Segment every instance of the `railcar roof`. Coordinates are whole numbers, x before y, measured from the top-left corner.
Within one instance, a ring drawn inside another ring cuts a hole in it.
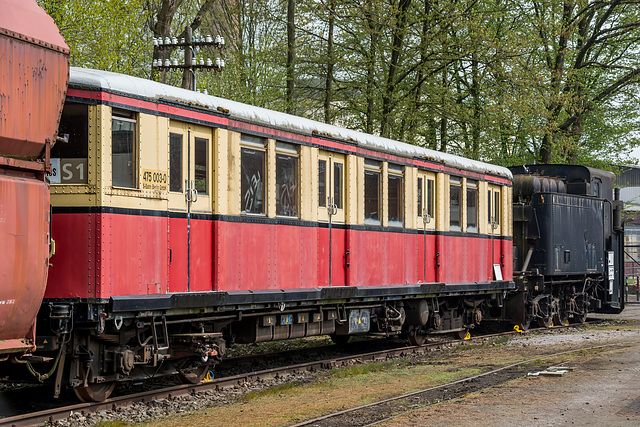
[[[165,100],[215,110],[219,108],[229,111],[230,118],[288,130],[292,132],[309,136],[317,134],[349,142],[368,149],[411,158],[417,158],[440,163],[459,169],[511,178],[512,174],[507,168],[409,144],[292,115],[171,86],[149,80],[106,71],[72,67],[70,73],[70,85],[93,88],[141,97],[156,101]]]

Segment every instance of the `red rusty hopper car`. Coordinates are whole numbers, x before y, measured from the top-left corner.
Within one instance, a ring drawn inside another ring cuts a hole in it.
[[[69,76],[69,50],[53,20],[32,0],[3,0],[0,16],[0,361],[14,355],[20,355],[35,350],[35,317],[40,307],[46,284],[49,259],[49,189],[45,179],[49,166],[48,152],[55,139]]]

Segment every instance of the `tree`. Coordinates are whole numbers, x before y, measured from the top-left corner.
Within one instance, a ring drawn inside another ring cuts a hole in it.
[[[599,122],[602,117],[617,109],[616,103],[622,101],[626,91],[633,88],[637,90],[640,73],[640,52],[637,46],[640,39],[640,10],[638,1],[630,0],[568,0],[552,2],[548,0],[535,0],[530,10],[531,22],[537,33],[539,59],[543,64],[548,79],[541,92],[546,99],[545,125],[539,151],[539,161],[547,163],[555,161],[576,162],[586,154],[580,142],[590,127],[588,121]],[[600,134],[604,146],[613,142],[610,137]]]

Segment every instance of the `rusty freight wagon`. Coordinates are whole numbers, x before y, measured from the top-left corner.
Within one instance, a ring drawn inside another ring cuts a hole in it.
[[[0,360],[5,360],[12,356],[19,356],[35,350],[35,319],[45,291],[49,260],[49,189],[44,177],[49,164],[48,153],[55,139],[68,80],[69,68],[69,50],[52,19],[32,0],[3,0],[0,16]]]

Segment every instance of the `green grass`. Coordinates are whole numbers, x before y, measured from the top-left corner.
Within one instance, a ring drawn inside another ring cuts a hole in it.
[[[346,378],[366,374],[384,371],[398,367],[403,364],[398,361],[385,361],[383,362],[371,362],[364,364],[346,367],[336,368],[333,369],[328,372],[327,376],[338,378]]]
[[[254,399],[262,397],[278,395],[301,386],[303,383],[296,381],[289,383],[285,383],[274,386],[258,391],[252,391],[242,396],[239,400],[242,402],[246,403]]]
[[[106,421],[102,420],[93,425],[95,426],[93,427],[123,427],[130,426],[130,424],[125,422],[116,420],[114,421]]]

